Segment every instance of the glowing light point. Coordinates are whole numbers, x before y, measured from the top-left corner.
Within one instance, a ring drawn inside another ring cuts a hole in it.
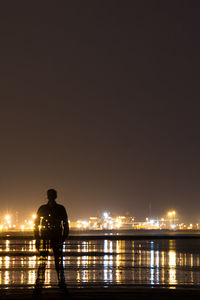
[[[104,212],[103,215],[103,216],[106,220],[109,216],[109,213],[108,212]]]
[[[10,215],[6,215],[5,218],[7,221],[10,221]]]

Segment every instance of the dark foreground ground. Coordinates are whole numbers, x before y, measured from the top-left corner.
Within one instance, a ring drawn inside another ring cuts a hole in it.
[[[10,289],[0,291],[0,299],[3,300],[5,299],[10,300],[16,300],[47,299],[57,300],[66,299],[106,299],[119,299],[123,300],[130,299],[132,300],[137,299],[141,300],[144,299],[148,299],[152,300],[157,299],[163,300],[164,299],[200,299],[200,288],[178,288],[174,289],[160,288],[116,288],[111,287],[107,288],[73,288],[69,289],[70,296],[63,295],[59,290],[55,288],[49,289],[44,289],[42,295],[37,297],[32,295],[32,289]]]

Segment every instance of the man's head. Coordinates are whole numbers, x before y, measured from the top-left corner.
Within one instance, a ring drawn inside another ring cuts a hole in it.
[[[57,197],[57,191],[54,189],[50,189],[48,190],[47,191],[47,197],[49,201],[50,202],[54,202]]]

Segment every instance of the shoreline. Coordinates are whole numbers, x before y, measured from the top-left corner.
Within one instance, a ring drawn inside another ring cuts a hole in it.
[[[102,240],[106,239],[111,240],[124,240],[159,239],[200,239],[200,230],[146,230],[142,229],[138,230],[128,229],[130,230],[104,230],[100,231],[96,230],[87,230],[83,231],[77,230],[71,230],[69,236],[66,240]],[[0,233],[0,240],[13,240],[17,239],[26,240],[33,240],[35,239],[32,231],[26,231],[22,232],[18,231],[5,231]]]

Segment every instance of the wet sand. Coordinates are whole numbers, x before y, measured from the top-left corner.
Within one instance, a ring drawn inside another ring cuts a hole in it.
[[[6,299],[9,300],[42,299],[50,299],[54,300],[65,299],[75,299],[79,300],[84,299],[116,299],[116,300],[120,299],[124,300],[128,299],[141,299],[139,300],[148,299],[189,299],[200,299],[200,288],[178,288],[174,289],[160,288],[144,288],[140,287],[138,288],[112,287],[107,288],[73,288],[69,289],[70,296],[63,295],[59,289],[53,288],[44,289],[42,295],[36,297],[32,295],[33,289],[13,289],[1,290],[0,299],[2,300]]]
[[[53,257],[50,255],[46,271],[46,283],[41,297],[33,297],[33,288],[36,278],[38,263],[38,258],[33,241],[11,240],[2,241],[0,247],[1,252],[0,259],[1,274],[0,275],[0,300],[9,299],[7,300],[16,299],[20,300],[31,299],[53,299],[57,300],[62,299],[120,299],[124,300],[129,299],[148,299],[152,300],[157,299],[161,300],[166,299],[200,299],[200,239],[191,239],[189,243],[185,239],[169,240],[163,239],[135,240],[131,241],[127,240],[110,241],[106,239],[88,241],[72,240],[67,242],[64,248],[65,257],[66,281],[69,287],[71,297],[66,297],[57,287],[57,279]]]

